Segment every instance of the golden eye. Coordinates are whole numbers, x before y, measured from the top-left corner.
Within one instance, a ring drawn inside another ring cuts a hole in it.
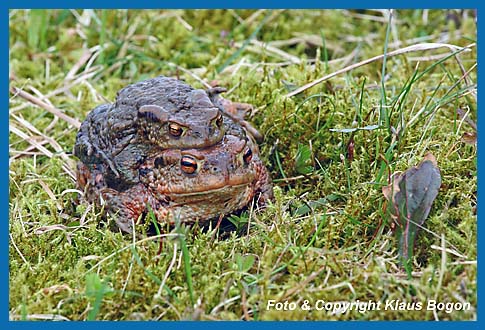
[[[250,164],[248,163],[251,161],[252,157],[253,153],[252,155],[252,150],[249,148],[247,148],[244,153],[243,155],[243,159],[246,164]]]
[[[218,116],[219,117],[217,117],[215,122],[218,128],[221,128],[223,124],[223,117],[220,113]]]
[[[175,137],[179,137],[181,136],[183,132],[183,128],[179,125],[175,123],[170,123],[169,126],[169,131],[170,135],[174,136]]]
[[[188,174],[192,174],[196,171],[198,167],[198,163],[197,162],[193,157],[189,156],[183,156],[181,159],[181,167],[182,171]]]

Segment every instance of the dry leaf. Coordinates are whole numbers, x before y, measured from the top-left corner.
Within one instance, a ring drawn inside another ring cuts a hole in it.
[[[441,178],[435,157],[429,152],[417,167],[413,167],[407,170],[403,173],[394,174],[392,182],[389,186],[383,187],[382,191],[385,197],[389,202],[388,209],[395,225],[399,248],[399,252],[404,265],[407,266],[412,258],[414,245],[416,236],[420,228],[423,224],[429,213],[433,202],[437,195],[441,184]]]

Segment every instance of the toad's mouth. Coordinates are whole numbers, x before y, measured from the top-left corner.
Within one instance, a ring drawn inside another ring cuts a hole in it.
[[[213,217],[217,214],[222,214],[247,204],[248,199],[252,197],[252,188],[248,185],[240,184],[242,185],[230,186],[226,186],[219,188],[209,190],[205,192],[191,192],[180,194],[175,194],[171,195],[171,199],[169,204],[171,209],[175,210],[179,208],[189,208],[192,212],[196,213],[200,212],[205,216],[212,214]]]
[[[247,187],[252,186],[256,178],[256,173],[251,171],[243,174],[238,174],[215,176],[207,176],[195,178],[193,181],[188,181],[169,184],[168,182],[165,186],[158,186],[157,192],[175,198],[178,196],[182,197],[208,195],[212,195],[224,192],[226,190],[230,192],[231,188],[236,191],[242,187]]]
[[[171,199],[175,199],[178,197],[193,197],[195,198],[200,197],[204,197],[206,200],[208,196],[213,195],[234,192],[250,186],[251,182],[249,181],[244,183],[236,184],[227,184],[216,187],[211,188],[198,191],[184,191],[172,192],[168,195],[175,197]]]

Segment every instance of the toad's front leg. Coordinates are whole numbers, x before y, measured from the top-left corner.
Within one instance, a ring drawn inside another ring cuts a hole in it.
[[[100,207],[104,207],[105,211],[114,218],[117,225],[123,232],[132,233],[134,225],[145,219],[150,210],[153,210],[155,217],[161,221],[167,217],[168,211],[163,203],[154,198],[144,185],[139,183],[119,191],[115,189],[106,182],[103,165],[99,164],[87,166],[79,161],[78,165],[77,178],[78,186],[84,193],[86,200]]]
[[[233,102],[222,97],[218,94],[225,92],[226,88],[216,87],[215,88],[209,89],[208,92],[210,98],[215,105],[225,114],[233,120],[241,125],[254,137],[257,142],[262,142],[263,138],[262,134],[250,123],[244,119],[248,112],[253,112],[253,105],[247,103]]]
[[[133,233],[134,225],[139,224],[149,219],[149,212],[153,212],[158,222],[162,223],[168,216],[169,212],[163,203],[153,197],[149,190],[142,184],[137,184],[122,192],[119,192],[109,188],[101,190],[101,194],[108,212],[114,218],[117,225],[123,232],[129,233]]]
[[[269,173],[267,169],[262,162],[258,162],[255,167],[256,171],[256,175],[258,179],[255,182],[254,189],[255,193],[255,197],[259,206],[264,207],[269,201],[273,201],[274,199],[273,184]]]

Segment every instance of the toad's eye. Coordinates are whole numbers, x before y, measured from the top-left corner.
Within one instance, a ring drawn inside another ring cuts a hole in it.
[[[181,136],[183,132],[183,128],[179,125],[175,123],[170,123],[168,128],[169,130],[170,135],[171,135],[175,137],[179,137]]]
[[[184,155],[181,159],[181,167],[182,171],[188,174],[192,174],[196,171],[198,167],[198,163],[197,162],[193,157]]]
[[[243,159],[246,164],[250,164],[249,163],[252,159],[253,153],[252,155],[252,150],[249,148],[247,148],[244,153],[243,155]]]
[[[220,114],[219,114],[215,121],[216,124],[218,128],[221,128],[223,124],[223,116]]]

